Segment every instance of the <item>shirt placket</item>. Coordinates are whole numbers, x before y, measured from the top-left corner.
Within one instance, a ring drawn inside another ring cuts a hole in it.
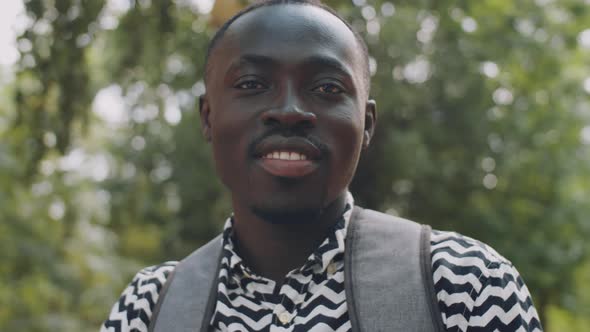
[[[297,307],[300,305],[303,300],[303,295],[305,292],[305,287],[309,280],[309,279],[299,281],[300,286],[296,286],[295,278],[303,279],[307,279],[297,274],[299,272],[292,272],[288,274],[284,284],[280,287],[279,294],[281,301],[273,309],[273,324],[270,330],[272,332],[279,332],[292,331],[295,327],[295,321]]]

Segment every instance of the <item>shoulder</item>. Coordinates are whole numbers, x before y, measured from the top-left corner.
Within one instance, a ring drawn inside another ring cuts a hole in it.
[[[448,270],[464,275],[471,273],[478,278],[484,274],[492,271],[501,266],[512,266],[512,263],[489,246],[479,241],[463,235],[453,232],[446,232],[433,230],[431,234],[431,252],[433,267],[435,272],[439,271],[439,278],[441,273]]]
[[[114,305],[107,320],[103,324],[100,332],[123,331],[136,331],[140,332],[147,331],[153,310],[158,300],[161,291],[166,281],[170,274],[175,268],[178,262],[167,262],[162,264],[145,268],[138,272],[123,292],[118,300]]]
[[[509,330],[540,331],[540,323],[527,288],[513,264],[489,246],[472,238],[452,232],[431,231],[431,251],[434,285],[444,324],[448,329],[463,331],[479,328],[483,331],[492,330]]]

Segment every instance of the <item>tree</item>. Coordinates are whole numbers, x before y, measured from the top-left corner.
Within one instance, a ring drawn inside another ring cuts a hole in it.
[[[241,1],[216,2],[213,8],[187,1],[130,1],[128,7],[113,7],[113,3],[97,0],[48,2],[32,0],[25,3],[31,24],[20,38],[21,54],[15,81],[2,91],[0,113],[0,254],[7,263],[0,270],[0,295],[0,329],[14,331],[95,330],[123,286],[140,267],[182,257],[217,233],[231,208],[228,197],[215,175],[208,146],[201,138],[196,99],[204,91],[203,62],[207,44],[215,28],[246,3]],[[352,187],[357,202],[445,229],[453,229],[487,242],[516,264],[529,286],[546,327],[557,330],[583,323],[588,296],[582,280],[588,276],[588,227],[585,217],[590,211],[586,199],[590,189],[588,121],[590,102],[582,84],[589,51],[579,40],[590,13],[589,7],[577,1],[485,1],[462,3],[450,1],[389,2],[332,0],[326,2],[347,17],[368,40],[371,56],[373,95],[378,105],[377,134],[370,149],[365,153]]]

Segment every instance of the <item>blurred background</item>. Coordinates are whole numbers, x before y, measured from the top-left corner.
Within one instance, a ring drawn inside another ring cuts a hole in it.
[[[204,92],[203,63],[207,42],[220,24],[248,2],[238,0],[2,0],[0,7],[0,331],[97,331],[121,291],[140,268],[168,260],[178,260],[218,233],[231,210],[227,195],[213,171],[209,148],[200,135],[196,98]],[[468,1],[434,0],[334,0],[325,2],[341,12],[366,38],[371,52],[372,95],[378,102],[378,130],[372,146],[365,154],[351,190],[360,204],[428,224],[443,230],[455,230],[492,245],[518,267],[531,291],[547,331],[590,331],[590,94],[590,0],[490,0]]]

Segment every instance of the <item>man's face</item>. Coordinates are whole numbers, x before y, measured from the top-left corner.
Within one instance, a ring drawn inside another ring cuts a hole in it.
[[[211,54],[206,96],[202,99],[201,114],[205,135],[211,141],[217,170],[223,182],[231,192],[234,203],[244,206],[270,222],[278,222],[317,215],[320,211],[345,193],[355,171],[363,144],[368,144],[374,124],[374,105],[367,101],[366,86],[363,78],[364,64],[360,47],[352,32],[338,18],[319,8],[303,5],[276,5],[258,9],[245,15],[234,22]]]

